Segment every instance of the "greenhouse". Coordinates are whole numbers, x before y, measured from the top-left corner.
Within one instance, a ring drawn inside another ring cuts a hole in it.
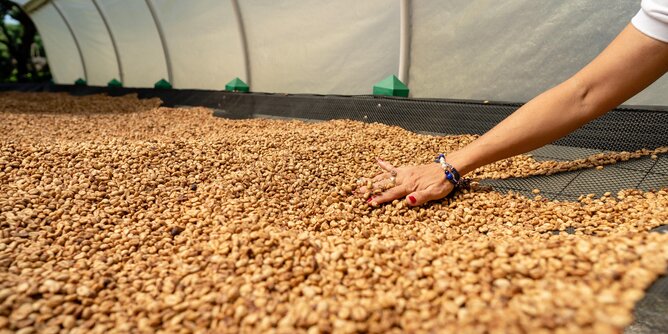
[[[563,1],[309,0],[135,0],[0,0],[0,14],[5,15],[0,36],[0,169],[0,333],[668,333],[668,75],[668,0]]]

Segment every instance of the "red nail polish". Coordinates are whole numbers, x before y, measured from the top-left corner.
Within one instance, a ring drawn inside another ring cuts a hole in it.
[[[408,197],[410,202],[413,204],[417,203],[416,202],[416,198],[415,197],[411,195],[411,196]]]
[[[373,197],[369,197],[366,202],[369,203],[373,200]]]

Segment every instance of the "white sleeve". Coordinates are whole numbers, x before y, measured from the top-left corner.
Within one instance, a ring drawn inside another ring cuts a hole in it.
[[[638,30],[652,38],[668,43],[668,0],[642,0],[641,9],[632,20],[631,22]]]

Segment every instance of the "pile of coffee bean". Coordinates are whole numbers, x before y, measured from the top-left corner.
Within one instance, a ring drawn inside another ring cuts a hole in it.
[[[341,120],[316,123],[265,119],[229,120],[211,117],[211,111],[203,108],[162,108],[157,100],[96,96],[78,97],[47,93],[0,93],[0,333],[237,332],[315,333],[460,332],[464,333],[553,332],[617,333],[631,322],[633,306],[668,265],[668,236],[648,231],[668,221],[668,188],[649,192],[631,189],[612,194],[583,196],[578,202],[553,201],[484,189],[461,192],[454,197],[411,208],[401,200],[374,208],[350,193],[350,186],[358,177],[379,174],[376,156],[398,165],[430,162],[437,152],[450,152],[474,140],[476,136],[431,136],[415,134],[397,127]],[[548,174],[576,168],[590,168],[643,155],[662,154],[666,148],[603,154],[576,161],[537,161],[525,154],[475,170],[474,177],[491,178]]]

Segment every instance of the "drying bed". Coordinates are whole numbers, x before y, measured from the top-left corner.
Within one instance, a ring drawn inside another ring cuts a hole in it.
[[[668,235],[650,232],[668,219],[668,191],[608,189],[608,193],[555,200],[533,192],[529,196],[482,187],[415,209],[399,201],[373,209],[349,192],[357,177],[377,174],[376,156],[397,164],[430,162],[435,151],[451,151],[475,139],[476,135],[436,136],[416,134],[395,126],[340,120],[315,123],[265,119],[231,120],[212,117],[210,108],[159,108],[157,100],[39,93],[29,94],[3,93],[0,114],[0,331],[136,332],[275,331],[280,332],[416,332],[443,331],[498,332],[616,332],[631,324],[628,330],[665,330],[665,314],[660,308],[665,289],[655,282],[644,299],[645,291],[665,270],[668,259]],[[473,172],[477,178],[507,182],[519,177],[547,178],[570,173],[600,173],[635,162],[651,174],[661,175],[665,148],[651,151],[633,147],[628,153],[594,152],[584,160],[555,156],[540,151],[493,164]],[[640,322],[632,323],[634,305]]]

